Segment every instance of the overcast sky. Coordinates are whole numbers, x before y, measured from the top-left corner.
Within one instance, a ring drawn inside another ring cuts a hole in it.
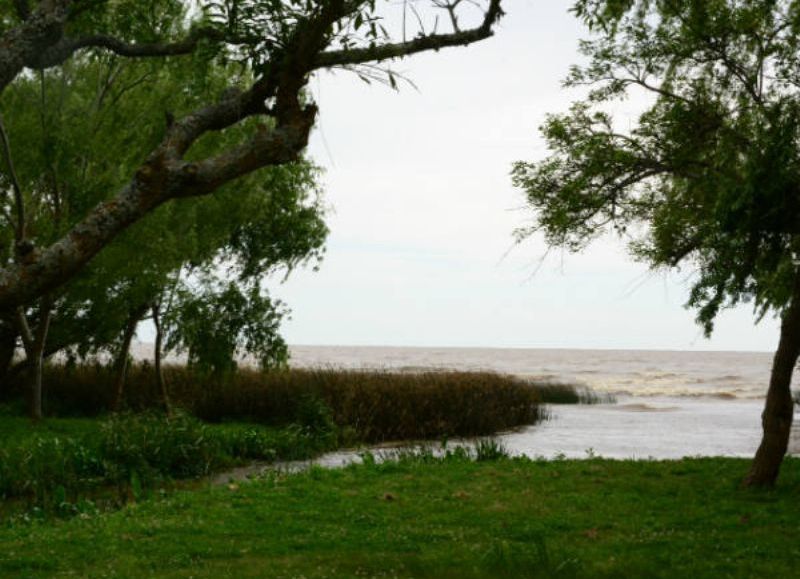
[[[524,209],[522,193],[511,186],[509,172],[514,160],[538,160],[548,153],[537,131],[547,113],[565,110],[574,96],[559,86],[570,65],[579,61],[577,42],[586,32],[568,11],[569,0],[506,0],[506,14],[494,38],[476,45],[413,57],[396,66],[413,80],[419,90],[403,85],[399,93],[379,85],[367,85],[350,73],[324,74],[311,83],[321,111],[309,155],[326,170],[324,181],[331,233],[326,257],[319,272],[299,271],[272,291],[294,310],[283,330],[290,344],[746,350],[770,350],[777,344],[777,322],[770,318],[755,327],[751,307],[729,311],[720,318],[715,335],[708,341],[694,322],[694,313],[684,309],[690,271],[657,275],[630,260],[624,246],[610,238],[596,243],[580,256],[553,251],[538,268],[547,247],[538,239],[513,247],[512,230],[529,222],[534,215]]]

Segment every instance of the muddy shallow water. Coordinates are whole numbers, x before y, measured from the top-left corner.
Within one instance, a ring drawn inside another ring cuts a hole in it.
[[[763,406],[763,400],[746,399],[721,401],[714,398],[686,398],[650,397],[645,401],[635,397],[620,397],[616,404],[550,406],[551,419],[537,425],[495,436],[512,455],[524,455],[534,458],[586,458],[594,456],[618,459],[677,459],[689,456],[723,456],[747,458],[753,456],[761,437],[760,416]],[[296,471],[317,465],[327,468],[336,468],[359,462],[364,449],[330,452],[313,460],[265,464],[258,463],[216,475],[211,479],[216,485],[245,479],[269,470]],[[389,457],[399,449],[412,448],[419,444],[405,445],[396,443],[369,448],[379,459],[383,456]],[[789,452],[800,456],[800,430],[794,429]],[[471,440],[453,440],[448,445],[471,445]],[[438,449],[441,443],[431,440],[431,448]],[[800,415],[796,415],[795,424],[800,423]]]

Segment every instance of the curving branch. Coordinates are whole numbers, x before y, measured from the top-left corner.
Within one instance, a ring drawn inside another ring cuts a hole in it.
[[[216,28],[205,26],[192,29],[184,39],[149,43],[131,43],[110,35],[98,34],[76,38],[64,37],[29,60],[25,65],[35,69],[47,69],[62,64],[74,55],[77,51],[93,48],[106,50],[120,56],[130,58],[153,58],[189,55],[195,51],[200,43],[205,40],[230,42],[235,43],[244,40],[232,38]]]
[[[23,262],[0,268],[0,311],[11,311],[49,293],[74,278],[92,258],[125,229],[171,199],[209,194],[223,185],[261,168],[289,163],[299,158],[305,148],[318,111],[314,105],[303,106],[305,86],[311,73],[319,68],[384,60],[451,46],[467,45],[492,36],[494,25],[503,14],[500,0],[491,0],[482,23],[476,28],[445,34],[430,34],[410,41],[349,50],[325,51],[335,37],[336,25],[364,6],[364,0],[326,0],[297,23],[287,41],[272,54],[263,74],[245,91],[230,90],[222,100],[199,108],[179,119],[170,121],[164,138],[150,153],[131,179],[113,198],[98,205],[60,239],[47,248],[32,248]],[[88,37],[78,42],[61,37],[70,0],[42,0],[26,22],[12,33],[48,16],[54,23],[50,34],[39,34],[26,39],[26,49],[13,58],[1,50],[5,47],[15,49],[6,36],[0,39],[0,91],[12,78],[13,68],[7,65],[13,60],[18,70],[36,60],[29,47],[38,46],[39,64],[65,59],[80,48],[97,47],[113,51],[123,56],[140,57],[186,54],[204,38],[218,38],[212,29],[196,29],[182,42],[150,45],[130,45],[105,36]],[[184,157],[198,139],[209,133],[226,129],[254,116],[266,119],[249,139],[212,157],[197,161],[185,161]]]
[[[432,34],[420,36],[410,41],[391,43],[367,47],[322,52],[315,58],[314,67],[316,69],[401,58],[422,52],[463,45],[468,45],[489,38],[494,34],[493,27],[504,14],[501,5],[501,0],[491,0],[480,26],[466,30],[459,30],[446,34]]]
[[[0,36],[0,92],[21,73],[24,68],[39,55],[60,40],[68,17],[71,0],[41,0],[35,10],[19,25]]]

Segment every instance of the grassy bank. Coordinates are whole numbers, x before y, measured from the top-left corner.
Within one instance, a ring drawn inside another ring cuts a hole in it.
[[[262,481],[173,494],[115,512],[46,523],[17,521],[0,527],[0,576],[44,577],[61,573],[97,577],[539,577],[786,577],[795,576],[798,556],[796,533],[800,512],[800,461],[787,459],[779,489],[768,492],[741,491],[736,485],[746,468],[745,461],[730,459],[698,459],[659,462],[571,461],[539,462],[519,459],[476,462],[457,456],[444,460],[421,458],[285,476],[275,475]]]
[[[170,419],[152,408],[158,405],[151,368],[142,365],[133,369],[129,378],[127,412],[109,415],[111,373],[106,367],[53,367],[46,372],[50,411],[73,418],[51,417],[35,425],[22,416],[22,398],[0,406],[0,499],[12,499],[14,510],[34,507],[62,514],[75,514],[94,507],[91,503],[114,506],[149,495],[150,491],[171,486],[174,481],[197,478],[254,460],[265,461],[304,459],[340,447],[381,441],[414,440],[485,435],[540,421],[547,415],[542,401],[571,402],[591,401],[570,386],[532,383],[497,374],[446,372],[403,374],[384,372],[318,371],[301,370],[267,373],[244,370],[223,379],[200,375],[176,366],[166,372],[175,405],[181,409]],[[0,514],[10,510],[0,504]]]
[[[338,428],[349,430],[353,437],[366,442],[485,435],[540,421],[546,414],[541,405],[549,398],[577,394],[573,387],[537,384],[510,376],[487,372],[440,372],[404,373],[377,371],[317,370],[300,369],[265,373],[247,369],[222,377],[199,374],[185,367],[166,368],[166,378],[174,404],[207,422],[236,420],[277,426],[306,421],[306,415],[316,402],[325,404]],[[61,416],[95,416],[108,412],[113,398],[113,372],[105,366],[81,366],[69,367],[53,365],[47,368],[45,375],[47,409],[50,414]],[[152,366],[136,365],[129,373],[126,390],[125,406],[134,411],[146,410],[161,405]],[[19,380],[10,391],[21,392],[24,384]]]

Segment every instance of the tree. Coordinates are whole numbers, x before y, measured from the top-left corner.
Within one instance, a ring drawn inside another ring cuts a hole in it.
[[[228,89],[201,104],[165,112],[166,123],[141,127],[160,134],[151,147],[135,152],[143,160],[124,185],[86,212],[71,228],[46,245],[27,235],[16,240],[15,259],[0,269],[0,310],[10,312],[42,298],[75,277],[91,259],[124,230],[169,200],[210,194],[224,185],[265,167],[282,165],[296,160],[305,147],[316,116],[316,107],[308,100],[305,87],[313,71],[335,68],[356,68],[425,51],[473,43],[490,37],[502,12],[499,0],[490,0],[475,27],[462,29],[456,16],[459,2],[431,2],[452,14],[452,32],[446,33],[419,31],[416,37],[393,39],[381,25],[374,0],[232,0],[224,2],[189,2],[173,0],[99,2],[95,0],[41,0],[37,3],[4,0],[0,20],[0,93],[27,69],[41,70],[64,66],[78,54],[112,53],[124,58],[176,59],[182,55],[238,63],[243,71],[237,78],[231,76]],[[226,143],[203,156],[204,145],[213,144],[236,128],[248,135],[234,144]],[[24,199],[16,197],[17,216],[23,215]],[[393,84],[396,77],[390,72],[386,78]]]
[[[786,0],[696,0],[642,1],[580,0],[574,9],[596,33],[580,46],[589,63],[571,70],[566,85],[589,87],[588,95],[566,114],[549,116],[542,130],[553,155],[537,163],[517,163],[512,171],[514,183],[525,191],[530,207],[537,212],[536,225],[518,232],[520,239],[541,231],[550,244],[577,251],[609,228],[629,240],[633,255],[656,268],[692,267],[695,271],[688,306],[698,309],[698,321],[709,334],[720,309],[751,301],[759,319],[772,311],[782,319],[780,342],[776,352],[762,420],[764,435],[744,484],[758,486],[775,484],[787,446],[792,420],[791,377],[800,352],[800,277],[795,257],[800,249],[800,42],[800,3]],[[647,95],[649,104],[631,128],[622,127],[608,111],[611,103],[634,94]]]
[[[76,358],[110,349],[117,350],[117,398],[121,398],[130,342],[140,319],[165,292],[179,271],[209,266],[224,259],[227,270],[241,278],[267,275],[277,268],[290,269],[320,257],[327,231],[316,181],[318,170],[307,161],[264,169],[219,189],[214,196],[192,198],[162,206],[119,236],[76,277],[50,295],[49,340],[42,340],[36,350],[28,349],[24,364],[35,369],[31,387],[31,415],[41,416],[41,362],[46,356],[65,351]],[[20,80],[6,90],[0,109],[8,121],[8,133],[27,146],[13,154],[16,179],[24,199],[25,229],[44,242],[52,239],[79,220],[86,209],[103,200],[104,192],[121,184],[138,163],[135,152],[155,138],[141,127],[164,119],[160,104],[202,100],[224,88],[231,66],[204,60],[192,67],[181,67],[179,63],[155,64],[123,61],[114,56],[100,55],[72,60],[68,66]],[[19,230],[8,216],[14,211],[14,202],[0,203],[8,219],[0,225],[0,236],[13,240]],[[41,308],[25,307],[17,309],[17,318],[38,328]],[[7,252],[3,263],[14,258],[13,242],[9,241],[0,247]],[[234,142],[240,136],[234,130],[213,145]],[[11,354],[19,332],[8,332]],[[192,82],[198,67],[202,67],[201,81]],[[193,90],[180,93],[187,82]],[[0,378],[8,368],[0,367]]]

